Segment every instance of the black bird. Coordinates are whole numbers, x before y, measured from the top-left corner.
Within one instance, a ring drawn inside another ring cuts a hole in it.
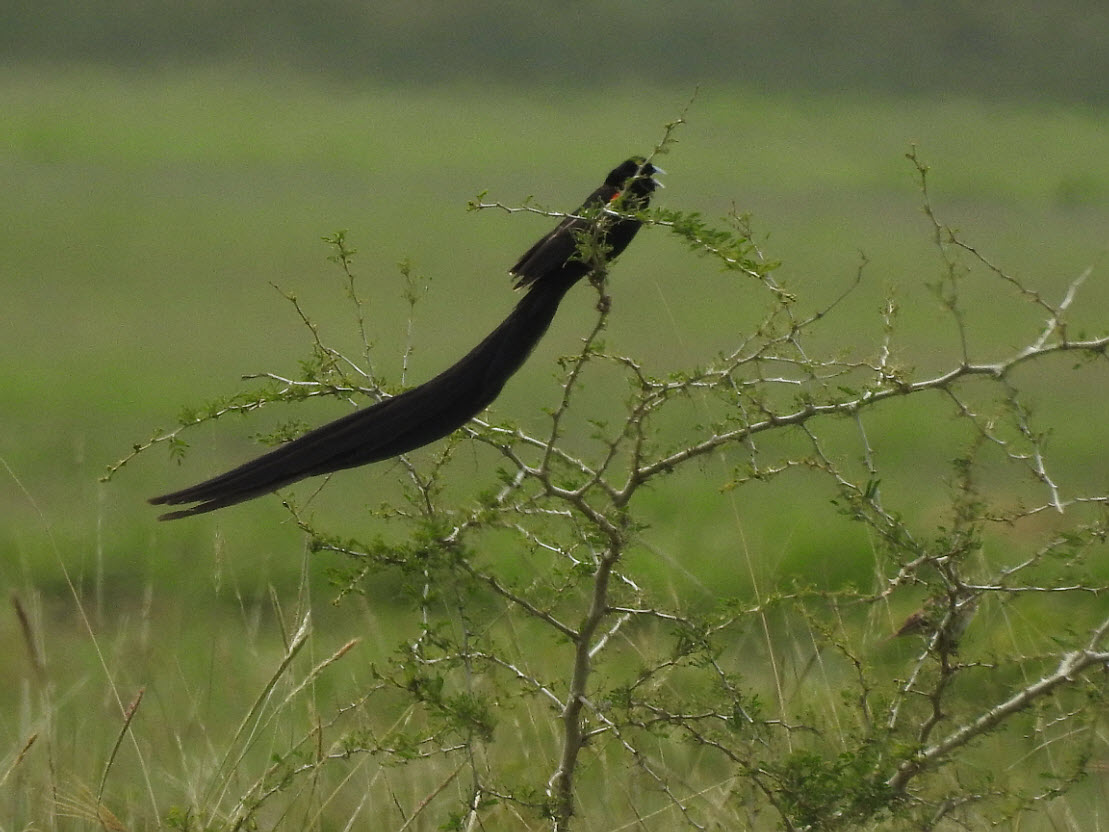
[[[621,253],[637,233],[642,223],[632,215],[646,208],[658,183],[650,177],[662,171],[642,157],[634,157],[614,169],[578,210],[530,248],[509,271],[517,287],[527,287],[527,292],[505,320],[457,363],[425,383],[312,430],[293,441],[225,473],[187,488],[149,499],[153,505],[198,504],[159,516],[160,521],[209,512],[263,495],[302,479],[387,459],[414,450],[451,433],[492,403],[544,334],[566,292],[583,277]]]

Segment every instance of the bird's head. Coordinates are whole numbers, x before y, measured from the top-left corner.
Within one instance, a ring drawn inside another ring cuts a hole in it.
[[[636,156],[629,159],[611,171],[605,181],[607,186],[617,189],[616,194],[611,198],[610,202],[617,200],[627,191],[637,197],[647,197],[658,188],[664,187],[661,182],[654,179],[654,175],[666,173],[643,156]]]

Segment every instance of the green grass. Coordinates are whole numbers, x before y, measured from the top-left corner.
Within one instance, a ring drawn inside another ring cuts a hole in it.
[[[650,147],[689,97],[689,90],[604,90],[552,100],[507,89],[338,87],[294,77],[261,78],[227,68],[149,76],[32,67],[0,74],[0,244],[9,357],[0,373],[4,410],[0,455],[5,463],[0,575],[31,609],[50,681],[8,685],[0,696],[6,762],[34,729],[50,740],[50,767],[93,788],[118,729],[118,711],[104,681],[114,676],[124,701],[145,685],[143,749],[161,805],[184,801],[273,668],[281,645],[270,589],[291,609],[302,578],[301,538],[272,497],[212,518],[160,527],[142,497],[188,482],[253,453],[245,439],[277,417],[225,421],[193,433],[193,452],[180,468],[158,452],[143,455],[106,486],[96,483],[104,468],[188,406],[233,392],[243,372],[294,372],[309,343],[290,306],[268,284],[295,291],[332,344],[356,352],[358,339],[339,275],[319,237],[349,227],[361,292],[370,299],[376,364],[397,378],[407,329],[396,262],[410,257],[432,288],[416,310],[410,380],[426,379],[493,326],[513,303],[504,268],[549,222],[464,209],[477,191],[512,204],[528,196],[559,209],[574,205],[615,161]],[[854,276],[861,249],[869,259],[865,283],[824,338],[837,346],[874,344],[881,297],[893,286],[905,309],[903,343],[923,366],[949,363],[955,336],[924,286],[940,269],[905,150],[915,141],[934,170],[931,181],[936,209],[993,259],[1056,299],[1069,280],[1100,257],[1109,218],[1109,143],[1101,114],[935,101],[767,98],[741,89],[702,90],[666,166],[664,204],[719,217],[731,207],[753,212],[769,257],[784,260],[780,276],[810,310],[838,295]],[[828,585],[868,581],[873,558],[857,529],[821,519],[830,495],[802,480],[720,494],[737,459],[722,459],[649,498],[650,545],[636,555],[647,579],[676,593],[742,594],[799,576]],[[607,343],[646,362],[657,372],[707,362],[762,311],[757,291],[690,259],[657,229],[642,236],[611,273],[615,311]],[[353,697],[374,651],[388,651],[404,634],[389,625],[387,577],[375,597],[330,608],[322,555],[306,566],[317,625],[311,666],[353,636],[372,633],[351,669],[316,690],[314,708]],[[496,411],[537,426],[556,399],[553,357],[573,350],[590,319],[591,295],[584,288],[569,299],[545,342],[495,407]],[[997,357],[1041,323],[1020,301],[983,278],[966,291],[982,313],[970,323],[987,357]],[[905,414],[884,424],[883,453],[931,481],[936,495],[917,506],[923,516],[941,502],[946,459],[930,456],[930,416]],[[339,475],[320,511],[352,534],[364,527],[357,510],[393,494],[395,473],[382,467]],[[1043,403],[1060,425],[1096,411],[1104,385],[1058,389],[1046,378]],[[152,812],[127,745],[116,772],[136,829]],[[1109,293],[1099,271],[1086,285],[1075,324],[1103,328]],[[1077,477],[1089,473],[1097,438],[1078,431],[1055,444]],[[97,657],[63,577],[62,563],[79,593],[103,657]],[[3,678],[32,680],[26,657],[12,651],[0,662]],[[462,469],[480,491],[495,460],[478,452]],[[7,804],[15,828],[36,818],[34,802]],[[51,725],[29,719],[36,696],[53,705]],[[595,385],[581,404],[603,410],[610,386]],[[0,620],[0,638],[20,644],[17,622]],[[315,423],[337,411],[304,407],[295,416]],[[32,778],[45,778],[45,752],[34,751]],[[415,797],[433,788],[422,780],[404,785]]]

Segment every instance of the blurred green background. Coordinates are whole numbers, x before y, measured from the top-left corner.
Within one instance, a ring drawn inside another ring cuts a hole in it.
[[[337,403],[209,425],[187,437],[194,448],[180,468],[160,449],[141,456],[106,486],[97,482],[105,468],[189,406],[235,392],[243,372],[295,373],[311,342],[289,305],[269,284],[295,291],[329,343],[356,353],[358,337],[341,278],[319,237],[347,227],[361,291],[369,299],[377,368],[397,380],[409,324],[397,262],[408,258],[431,287],[415,313],[409,381],[423,381],[471,346],[505,315],[514,301],[504,270],[551,222],[542,218],[465,210],[473,195],[571,209],[620,159],[649,150],[697,89],[658,203],[719,218],[733,207],[752,214],[768,256],[784,261],[779,276],[813,310],[843,292],[866,254],[866,284],[849,302],[848,326],[828,342],[865,348],[880,333],[879,302],[892,286],[906,309],[902,341],[923,369],[954,357],[956,338],[924,285],[940,271],[912,167],[903,157],[913,142],[931,165],[936,210],[992,258],[1055,300],[1072,277],[1100,259],[1109,231],[1109,134],[1106,130],[1109,12],[1098,3],[851,3],[833,9],[821,3],[376,3],[57,3],[11,2],[0,11],[0,274],[7,358],[0,367],[0,580],[30,607],[60,692],[112,714],[103,674],[62,572],[75,586],[91,628],[111,645],[106,663],[129,685],[147,684],[170,713],[174,685],[215,687],[217,654],[248,678],[256,655],[277,644],[267,626],[269,586],[295,594],[303,558],[301,536],[273,497],[197,520],[160,526],[143,497],[192,482],[255,453],[249,437],[288,417],[319,423],[343,410]],[[866,579],[873,564],[849,560],[859,541],[806,514],[803,488],[783,512],[783,493],[720,496],[730,468],[725,460],[683,491],[693,513],[659,494],[654,512],[660,568],[695,586],[740,591],[748,578],[713,574],[739,535],[771,581],[792,570]],[[612,347],[648,360],[657,371],[705,363],[731,344],[761,298],[657,230],[643,233],[612,272]],[[583,287],[569,298],[546,339],[494,408],[532,425],[556,399],[553,357],[573,350],[592,319],[593,295]],[[396,474],[386,465],[340,475],[319,502],[321,514],[352,534],[369,526],[359,511],[394,493]],[[1027,341],[1039,322],[1026,306],[985,303],[973,323],[986,359]],[[379,610],[318,604],[322,652],[372,628],[382,645],[391,643]],[[1044,408],[1087,416],[1106,402],[1103,369],[1096,384],[1044,389]],[[25,690],[14,684],[2,696],[0,754],[22,745],[30,720]],[[1056,443],[1069,471],[1104,481],[1100,439],[1078,435]],[[890,460],[928,458],[928,429],[908,418],[891,426]],[[1103,330],[1109,295],[1099,268],[1084,289],[1078,324]],[[96,720],[80,713],[61,724],[75,770],[105,750],[81,739]],[[29,659],[12,649],[0,662],[5,679],[28,679]],[[208,726],[228,707],[221,689],[201,710]],[[0,637],[19,643],[16,616],[4,614]],[[228,659],[228,621],[248,650]],[[997,284],[967,290],[989,299]]]

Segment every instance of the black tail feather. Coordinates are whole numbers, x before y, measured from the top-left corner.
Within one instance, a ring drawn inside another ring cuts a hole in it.
[[[422,446],[450,434],[488,406],[497,397],[507,380],[519,369],[547,329],[565,293],[581,275],[574,274],[572,279],[551,279],[535,282],[506,319],[473,350],[445,371],[421,385],[315,429],[293,441],[225,473],[185,489],[152,498],[148,502],[159,505],[198,504],[161,515],[159,519],[170,520],[205,513],[263,495],[302,479],[390,458]]]

